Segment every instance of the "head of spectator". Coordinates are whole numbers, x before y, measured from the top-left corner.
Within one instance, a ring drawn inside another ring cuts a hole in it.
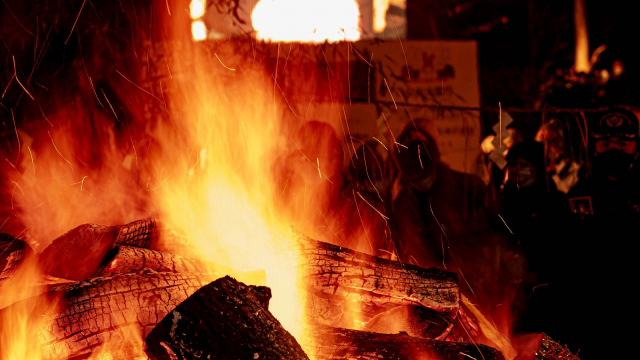
[[[503,188],[506,191],[513,189],[530,189],[542,187],[545,183],[546,179],[544,151],[544,145],[532,139],[528,139],[514,145],[509,151],[506,156],[507,164],[505,168],[505,176]]]
[[[386,164],[382,156],[379,151],[379,143],[376,141],[370,141],[362,143],[356,150],[355,153],[351,158],[350,164],[347,173],[350,183],[356,188],[369,192],[382,192],[385,187]]]
[[[409,124],[401,133],[397,139],[397,143],[392,152],[394,161],[402,180],[407,182],[413,188],[419,191],[429,191],[437,179],[438,173],[438,166],[440,163],[440,154],[436,143],[433,137],[426,131]]]
[[[592,140],[593,171],[595,176],[600,176],[615,180],[622,178],[631,170],[638,155],[638,144],[639,128],[638,119],[634,113],[625,109],[613,109],[598,115],[595,123],[591,126],[590,133]]]
[[[308,180],[312,180],[317,179],[318,182],[329,180],[331,181],[338,180],[341,176],[344,152],[343,151],[342,144],[332,126],[326,123],[318,121],[308,121],[300,128],[295,137],[294,152],[294,156],[297,160],[298,166],[298,171]]]
[[[509,133],[509,137],[505,141],[505,145],[509,148],[526,140],[534,138],[539,127],[539,120],[531,116],[520,113],[514,113],[511,117],[515,120],[505,127]]]

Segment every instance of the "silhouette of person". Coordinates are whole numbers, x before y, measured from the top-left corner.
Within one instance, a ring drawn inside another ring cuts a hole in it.
[[[332,126],[326,123],[318,121],[308,121],[302,125],[290,142],[289,150],[283,156],[282,160],[276,162],[275,169],[277,188],[276,200],[283,211],[287,213],[294,226],[307,235],[316,239],[330,242],[345,246],[343,236],[337,233],[338,227],[337,213],[341,206],[341,194],[344,184],[342,169],[344,153],[341,142]]]
[[[427,267],[431,266],[446,267],[447,255],[451,246],[459,246],[455,242],[465,234],[487,230],[488,225],[484,211],[485,185],[479,177],[458,172],[450,168],[440,160],[440,154],[434,139],[426,131],[409,124],[397,138],[398,145],[391,154],[399,174],[392,187],[392,204],[394,237],[399,257],[401,261]]]
[[[343,193],[344,203],[342,213],[345,236],[350,239],[350,248],[380,257],[389,258],[393,252],[393,247],[391,243],[390,228],[388,222],[388,206],[389,188],[388,165],[379,151],[379,143],[375,141],[368,141],[361,144],[355,151],[345,172],[347,176],[348,182]]]

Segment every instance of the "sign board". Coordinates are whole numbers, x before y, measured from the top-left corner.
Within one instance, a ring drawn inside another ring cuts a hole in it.
[[[393,138],[399,134],[404,126],[413,120],[422,123],[438,142],[442,160],[453,169],[482,176],[484,173],[480,148],[481,134],[480,115],[478,110],[452,109],[447,107],[476,108],[480,106],[477,59],[477,44],[473,41],[366,41],[317,44],[299,43],[268,43],[237,39],[230,42],[220,43],[215,53],[217,57],[212,66],[242,67],[241,59],[262,58],[267,64],[266,70],[275,82],[274,90],[281,95],[300,121],[312,119],[329,122],[344,136],[353,136],[363,141],[376,139],[386,143],[386,147],[393,147]],[[229,71],[237,77],[244,73]],[[346,117],[348,124],[341,124]],[[222,51],[225,46],[229,47],[228,51]]]
[[[471,107],[480,107],[480,97],[477,60],[477,45],[475,41],[394,41],[392,42],[374,42],[365,47],[364,53],[373,55],[375,69],[374,82],[375,100],[384,103],[381,107],[386,119],[377,120],[388,122],[389,131],[397,135],[408,122],[421,122],[437,141],[443,161],[455,170],[476,174],[482,177],[484,170],[481,160],[480,143],[481,131],[479,111],[447,109],[446,106]],[[412,104],[417,106],[405,106],[398,103]]]

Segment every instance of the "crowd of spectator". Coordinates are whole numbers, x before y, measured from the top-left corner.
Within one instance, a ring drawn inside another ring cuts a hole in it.
[[[615,329],[620,325],[617,317],[606,314],[606,301],[619,302],[632,290],[627,279],[633,263],[627,244],[634,241],[640,221],[640,192],[637,161],[638,119],[632,111],[616,108],[605,112],[589,114],[585,145],[588,156],[579,159],[564,152],[556,135],[562,124],[554,118],[531,132],[512,125],[502,167],[486,158],[491,178],[489,185],[478,176],[454,170],[442,161],[436,140],[417,122],[408,123],[392,144],[384,144],[377,139],[365,141],[353,138],[341,141],[331,125],[314,121],[306,123],[297,134],[295,147],[280,166],[283,201],[296,212],[302,204],[317,208],[317,218],[308,220],[329,241],[377,256],[426,267],[435,267],[460,273],[462,290],[489,316],[507,315],[515,321],[514,331],[546,332],[584,354],[596,354],[603,343],[602,332],[593,329]],[[343,157],[351,159],[341,168]]]

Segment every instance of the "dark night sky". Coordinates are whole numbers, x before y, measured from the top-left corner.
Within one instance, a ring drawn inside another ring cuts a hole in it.
[[[439,32],[453,38],[473,38],[479,42],[479,58],[483,105],[494,106],[501,101],[504,105],[532,107],[540,97],[539,85],[545,82],[556,69],[569,69],[573,63],[573,0],[431,0],[418,3],[438,6],[438,26],[444,28]],[[591,50],[603,44],[608,44],[610,49],[602,57],[604,62],[619,58],[625,61],[627,81],[626,87],[640,87],[640,70],[634,65],[640,62],[636,54],[639,33],[637,15],[632,1],[614,0],[606,1],[586,0]],[[39,11],[44,13],[48,7],[70,12],[68,18],[72,23],[82,0],[69,0],[63,8],[57,0],[38,0],[27,5],[23,0],[4,0],[0,5],[0,15],[2,22],[0,33],[2,44],[0,51],[2,76],[12,73],[9,54],[15,55],[18,63],[28,64],[32,57],[33,41],[13,19],[14,15],[21,19],[25,26],[32,28]],[[70,53],[74,44],[56,47],[57,40],[67,39],[69,23],[54,28],[51,45],[51,52]],[[51,56],[45,61],[64,62],[65,56]],[[105,5],[112,2],[106,1],[104,5],[96,3],[92,6],[118,9]],[[108,18],[109,14],[102,13],[100,18]],[[85,16],[94,16],[88,10]],[[12,12],[7,10],[7,4],[11,7]],[[41,14],[40,21],[47,16]],[[53,68],[62,64],[51,64]],[[20,59],[21,53],[26,58]]]

